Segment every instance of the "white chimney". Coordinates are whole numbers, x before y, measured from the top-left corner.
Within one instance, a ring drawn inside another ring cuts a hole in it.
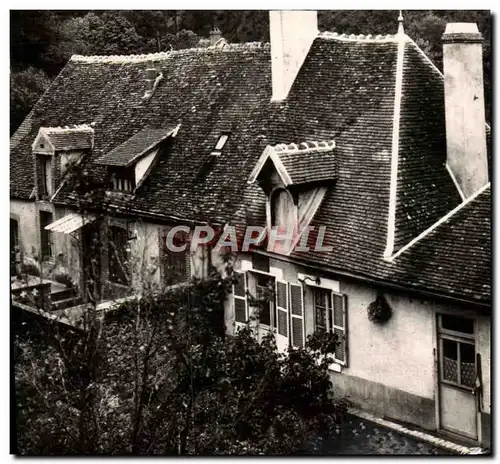
[[[317,17],[317,11],[270,11],[270,37],[272,61],[272,100],[277,101],[284,100],[287,96],[290,89],[307,55],[313,41],[318,34]]]
[[[448,23],[442,37],[443,43],[443,62],[445,98],[447,152],[447,163],[464,195],[467,198],[488,183],[488,169],[485,122],[485,109],[483,79],[482,38],[475,23]]]

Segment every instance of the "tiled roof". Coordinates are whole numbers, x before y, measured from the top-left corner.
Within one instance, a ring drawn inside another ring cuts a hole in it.
[[[123,166],[128,166],[143,155],[157,146],[163,140],[173,133],[175,126],[168,126],[161,128],[145,128],[120,145],[98,159],[97,163],[106,165]]]
[[[31,142],[33,142],[39,128],[35,126],[35,130],[33,130],[33,109],[28,115],[13,135],[10,140],[10,197],[28,200],[34,188],[34,176],[31,149]],[[34,133],[33,137],[30,142],[28,137]],[[21,148],[17,147],[21,144]]]
[[[327,226],[324,243],[333,247],[333,252],[294,254],[295,258],[377,280],[406,285],[403,265],[383,260],[387,240],[391,162],[398,43],[393,36],[369,37],[321,34],[313,43],[286,100],[281,103],[271,102],[270,50],[268,46],[244,45],[163,53],[154,56],[164,77],[149,100],[144,100],[146,63],[151,57],[73,57],[11,140],[11,166],[26,179],[25,187],[11,180],[11,193],[27,198],[33,187],[30,146],[40,126],[94,123],[95,139],[91,158],[86,161],[98,179],[106,171],[96,161],[147,127],[167,127],[174,122],[181,125],[174,142],[162,156],[133,199],[116,205],[129,212],[166,219],[262,224],[265,220],[265,196],[257,185],[248,185],[247,180],[266,146],[302,140],[335,140],[334,158],[338,181],[328,191],[311,224]],[[456,205],[456,192],[445,173],[444,109],[434,95],[439,86],[435,69],[416,55],[420,53],[409,41],[405,47],[400,126],[400,141],[396,222],[396,249],[414,238]],[[222,152],[199,177],[220,135],[229,132],[230,136]],[[319,173],[305,173],[295,158],[287,167],[297,175],[317,177]],[[465,290],[444,285],[438,292],[455,295]],[[68,200],[68,192],[62,190],[60,200]],[[473,291],[467,297],[475,301]],[[458,254],[451,259],[463,259]]]
[[[459,208],[449,217],[411,246],[394,259],[394,269],[391,278],[396,278],[417,289],[425,289],[429,291],[442,292],[444,288],[452,295],[462,298],[489,302],[491,297],[491,257],[492,253],[491,242],[491,187],[488,186],[484,191],[471,201]]]
[[[293,182],[296,185],[335,179],[337,175],[337,170],[336,159],[334,153],[335,143],[332,141],[324,142],[305,142],[297,145],[293,144],[274,147],[277,153],[279,158]]]
[[[93,145],[94,130],[91,127],[84,125],[76,127],[44,127],[43,129],[45,134],[46,134],[55,150],[68,150],[91,149]]]
[[[32,175],[30,146],[40,126],[92,123],[95,130],[94,148],[90,159],[85,162],[92,164],[91,172],[102,179],[106,168],[95,161],[116,148],[147,127],[168,127],[173,121],[181,126],[167,156],[162,156],[132,201],[123,202],[123,207],[144,213],[188,220],[202,217],[222,222],[237,208],[244,193],[242,189],[257,158],[268,143],[267,136],[271,130],[269,121],[280,106],[271,103],[270,50],[268,45],[256,44],[245,44],[216,49],[192,49],[144,56],[126,57],[73,57],[34,108],[32,127],[12,150],[11,157],[22,163],[29,179]],[[149,100],[143,100],[146,87],[146,67],[150,58],[157,62],[164,77]],[[200,168],[204,165],[221,134],[227,132],[231,134],[221,154],[214,162],[202,183],[197,176]],[[58,199],[67,200],[67,193],[63,188]]]
[[[426,58],[420,53],[413,42],[408,42],[405,46],[403,65],[403,78],[399,133],[399,151],[395,225],[395,241],[394,252],[399,249],[461,202],[461,197],[446,168],[446,143],[444,97],[444,88],[441,76],[430,68]]]

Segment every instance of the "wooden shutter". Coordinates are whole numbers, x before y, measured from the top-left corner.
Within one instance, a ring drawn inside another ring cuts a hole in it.
[[[283,336],[288,338],[288,310],[288,290],[287,283],[282,281],[276,280],[276,300],[277,322],[277,331],[279,335]]]
[[[235,322],[245,324],[248,320],[248,312],[247,293],[247,289],[246,274],[243,272],[235,272],[235,274],[238,278],[238,280],[233,286],[233,302],[234,316]]]
[[[303,292],[302,285],[294,284],[290,283],[289,286],[290,301],[291,331],[291,344],[295,347],[303,347],[305,340],[304,314],[303,307]]]
[[[334,357],[337,362],[344,365],[347,365],[347,296],[332,291],[333,317],[333,325],[332,329],[334,333],[338,335],[339,343],[335,350]]]

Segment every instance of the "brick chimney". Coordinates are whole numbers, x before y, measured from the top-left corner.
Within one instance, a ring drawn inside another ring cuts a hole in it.
[[[146,73],[146,88],[147,92],[151,92],[153,89],[155,80],[157,76],[157,70],[153,62],[154,61],[149,60],[147,64]]]
[[[486,141],[484,91],[483,82],[482,36],[479,32],[476,23],[448,23],[442,37],[443,45],[443,63],[445,98],[447,154],[447,163],[463,193],[466,198],[488,183],[488,167]]]
[[[313,41],[318,34],[317,17],[317,11],[270,11],[270,36],[272,63],[272,100],[277,101],[284,100],[287,96],[290,89],[307,55]]]

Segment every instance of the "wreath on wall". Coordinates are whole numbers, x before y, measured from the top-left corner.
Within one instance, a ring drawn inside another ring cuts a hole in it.
[[[392,309],[384,296],[378,295],[374,302],[369,304],[368,309],[368,316],[369,320],[375,323],[383,323],[387,322],[390,318],[392,314]]]

